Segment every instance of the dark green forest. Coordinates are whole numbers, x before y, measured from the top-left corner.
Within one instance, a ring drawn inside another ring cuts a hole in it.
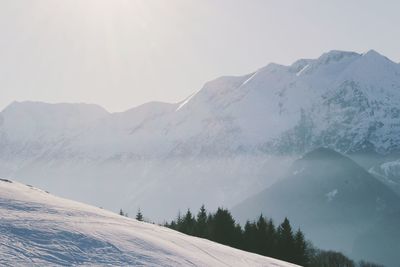
[[[385,267],[382,265],[361,260],[357,263],[342,253],[334,251],[327,251],[316,248],[311,241],[307,240],[304,233],[299,229],[295,230],[290,223],[289,219],[285,218],[282,223],[276,225],[272,219],[268,219],[261,214],[256,220],[251,221],[247,221],[244,227],[237,223],[228,209],[220,208],[219,207],[215,213],[207,212],[203,204],[196,215],[189,210],[184,214],[178,213],[177,219],[164,223],[164,226],[183,233],[189,235],[207,239],[218,243],[261,255],[278,259],[306,267]],[[135,217],[139,221],[146,221],[140,208]],[[129,216],[120,209],[119,214],[123,216]]]
[[[207,212],[203,205],[196,215],[189,210],[183,215],[179,213],[176,219],[163,225],[167,227],[186,234],[203,238],[222,244],[250,252],[286,261],[307,267],[383,267],[382,265],[361,261],[356,263],[341,253],[333,251],[325,251],[315,248],[311,242],[307,240],[304,233],[299,229],[293,229],[290,223],[289,219],[285,218],[280,224],[276,225],[272,219],[268,219],[261,214],[255,221],[247,221],[243,227],[236,222],[229,210],[219,207],[215,213]],[[141,211],[139,218],[143,218]]]

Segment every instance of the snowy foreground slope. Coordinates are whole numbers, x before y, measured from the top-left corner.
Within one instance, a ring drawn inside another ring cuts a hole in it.
[[[206,240],[185,235],[160,226],[140,222],[111,213],[102,209],[57,197],[38,189],[15,182],[0,179],[0,266],[8,266],[35,265],[39,266],[50,265],[80,265],[155,266],[278,266],[287,267],[295,265],[235,249]]]

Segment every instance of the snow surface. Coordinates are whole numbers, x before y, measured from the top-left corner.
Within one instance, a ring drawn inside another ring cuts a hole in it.
[[[105,210],[54,196],[42,190],[16,182],[0,179],[0,266],[52,266],[56,265],[137,266],[261,266],[290,267],[295,265],[235,249],[206,240],[185,235],[167,228],[147,223],[141,222],[115,214]]]
[[[385,163],[380,166],[382,171],[383,171],[386,176],[396,176],[394,175],[400,176],[400,158],[399,160],[388,162]]]

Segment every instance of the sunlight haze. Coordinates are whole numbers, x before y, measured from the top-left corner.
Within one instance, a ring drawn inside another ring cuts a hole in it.
[[[15,1],[0,1],[0,85],[1,91],[0,110],[13,101],[31,100],[49,102],[81,102],[98,104],[111,111],[121,111],[151,101],[179,102],[201,87],[205,82],[222,75],[242,75],[253,71],[271,62],[290,64],[298,58],[314,58],[327,51],[335,49],[363,52],[374,49],[396,61],[400,61],[398,50],[400,46],[399,29],[400,19],[398,15],[400,1],[351,1],[264,1],[197,1],[175,0],[171,1],[145,0],[140,1],[114,0],[59,1],[45,0],[19,0]]]

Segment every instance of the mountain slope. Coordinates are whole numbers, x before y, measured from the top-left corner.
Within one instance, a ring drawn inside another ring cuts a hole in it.
[[[43,266],[66,265],[87,265],[184,266],[273,266],[290,267],[295,265],[249,253],[214,243],[210,241],[185,235],[166,228],[123,217],[104,210],[53,196],[41,190],[14,182],[6,180],[0,180],[0,244],[0,265],[5,266],[28,265]]]
[[[350,159],[330,149],[320,148],[308,153],[300,159],[294,162],[293,166],[289,170],[285,178],[233,208],[233,214],[243,220],[254,217],[261,213],[280,221],[285,216],[290,218],[294,224],[301,227],[318,247],[343,251],[347,253],[353,253],[355,240],[369,232],[373,229],[377,229],[381,225],[400,220],[400,198],[382,183]],[[371,249],[358,251],[355,256],[373,260],[381,253],[382,247],[371,239],[367,239],[370,245],[375,248],[374,253]],[[389,262],[396,258],[396,253],[387,257],[385,263]],[[391,240],[393,236],[385,234],[380,240]]]
[[[206,83],[203,88],[180,103],[172,104],[153,102],[123,112],[110,114],[91,105],[76,111],[77,105],[52,105],[36,103],[15,103],[0,113],[0,175],[14,178],[26,183],[33,183],[60,195],[113,209],[124,208],[134,212],[139,206],[148,211],[156,219],[170,218],[175,215],[176,209],[197,208],[203,203],[212,209],[220,205],[231,206],[273,183],[291,160],[306,152],[321,146],[328,147],[347,154],[358,153],[391,154],[400,151],[400,107],[400,65],[372,50],[363,54],[341,51],[330,51],[315,59],[301,59],[288,66],[270,64],[252,73],[237,77],[225,76]],[[124,184],[124,188],[113,188],[113,184]],[[166,209],[164,203],[169,203],[174,210]],[[179,194],[167,193],[174,192],[175,187],[179,189]],[[154,195],[159,196],[160,201],[154,201]],[[207,200],[202,196],[203,192],[207,193]],[[193,183],[201,190],[193,189]],[[284,163],[277,168],[276,163]]]
[[[399,124],[400,109],[398,105],[400,99],[400,66],[372,50],[364,54],[340,51],[331,51],[322,55],[316,59],[301,59],[289,66],[270,64],[250,74],[237,77],[226,76],[207,83],[202,89],[184,101],[178,104],[150,103],[127,111],[106,116],[105,111],[98,110],[96,115],[88,108],[81,110],[79,119],[71,116],[67,119],[53,114],[58,114],[57,110],[73,110],[74,106],[49,105],[36,103],[19,103],[9,106],[1,114],[0,133],[4,136],[12,138],[20,127],[15,115],[24,113],[36,119],[23,124],[48,132],[62,131],[63,135],[58,137],[68,139],[66,146],[48,146],[39,151],[45,158],[60,155],[74,157],[76,152],[86,157],[107,159],[116,155],[131,153],[149,157],[212,155],[230,155],[234,153],[265,151],[277,153],[304,152],[322,145],[330,147],[342,152],[355,152],[367,149],[381,153],[396,151],[400,149]],[[83,133],[78,135],[69,132],[67,127],[62,128],[53,126],[54,122],[66,123],[75,121],[84,123],[75,123],[75,127]],[[32,131],[26,130],[17,134],[28,138]],[[40,138],[53,140],[53,136],[42,134]],[[90,115],[90,119],[86,121],[83,116]],[[156,144],[143,146],[143,142]],[[98,121],[94,125],[91,119]]]
[[[400,196],[400,159],[396,159],[398,160],[387,160],[383,163],[379,164],[376,166],[371,167],[369,171],[373,174],[384,183],[388,185],[390,187]]]

